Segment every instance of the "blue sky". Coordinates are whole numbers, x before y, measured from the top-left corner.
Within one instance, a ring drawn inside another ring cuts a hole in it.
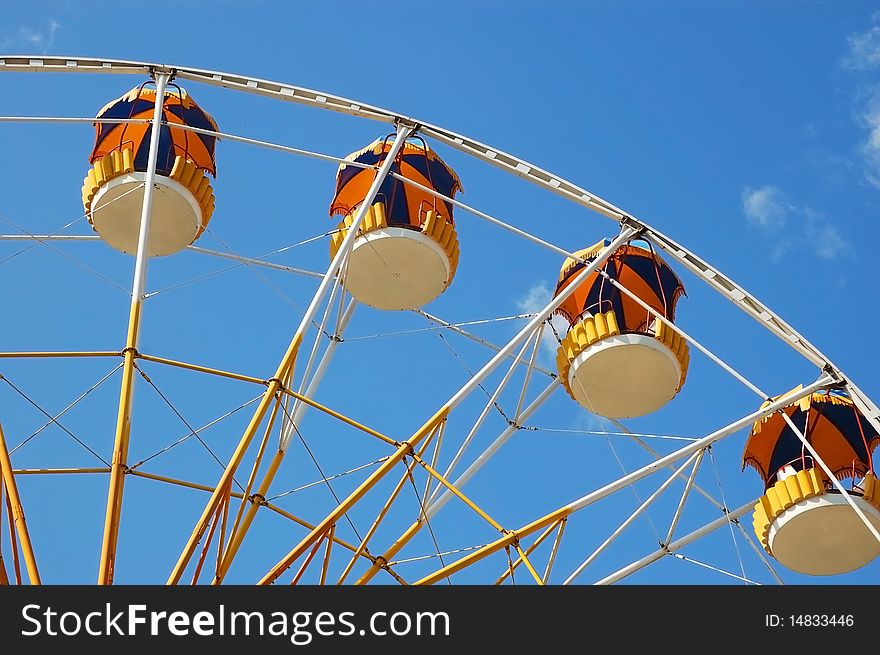
[[[345,2],[165,3],[107,9],[103,3],[43,2],[39,7],[3,1],[0,53],[81,55],[156,62],[246,74],[335,93],[432,122],[518,155],[606,198],[686,245],[757,295],[817,345],[876,401],[876,248],[880,189],[880,16],[868,2],[449,2]],[[228,263],[187,252],[150,264],[142,351],[268,378],[316,288],[311,280],[245,266],[170,290]],[[454,335],[432,331],[376,337],[430,326],[418,315],[380,312],[361,307],[316,397],[399,439],[408,436],[489,358],[490,351]],[[7,261],[24,244],[1,242],[0,286],[7,308],[0,320],[0,350],[119,349],[124,338],[132,260],[99,243],[54,245],[99,273],[102,278],[41,245]],[[521,431],[466,490],[506,527],[517,527],[651,460],[626,438],[585,433],[610,429],[558,391],[533,419],[533,426],[582,432]],[[255,257],[320,234],[335,225],[326,216],[335,172],[332,165],[223,141],[218,147],[217,210],[201,246]],[[92,126],[0,125],[1,233],[51,232],[82,215],[79,192],[92,143]],[[536,310],[552,289],[561,258],[457,211],[463,259],[453,287],[425,309],[450,321],[474,321]],[[107,481],[105,476],[33,476],[19,482],[46,581],[91,583],[96,574]],[[679,305],[679,324],[770,394],[816,379],[817,371],[686,272],[679,270],[689,295]],[[185,86],[225,131],[338,155],[356,150],[387,131],[384,125],[194,84]],[[463,201],[571,250],[615,234],[615,224],[441,145],[437,150],[460,173]],[[163,582],[207,497],[199,492],[128,478],[117,581]],[[696,352],[688,382],[679,396],[659,413],[627,424],[635,432],[694,438],[752,411],[761,401]],[[4,74],[0,76],[3,115],[87,116],[143,79],[125,76]],[[0,371],[49,412],[58,412],[112,369],[115,360],[3,362]],[[195,428],[254,398],[260,389],[144,363],[144,370]],[[552,580],[561,582],[641,501],[625,489],[571,519]],[[303,436],[324,473],[336,474],[383,457],[385,449],[331,420],[310,412],[302,425]],[[678,482],[579,581],[595,580],[654,550],[682,491]],[[254,582],[304,534],[263,510],[230,574],[230,582]],[[733,508],[760,494],[758,476],[739,469],[744,433],[717,444],[697,483]],[[189,431],[142,378],[136,392],[131,458],[145,458]],[[106,459],[112,450],[119,372],[68,413],[62,423]],[[723,529],[681,551],[688,558],[761,583],[774,582],[741,535]],[[53,425],[12,456],[19,467],[95,466],[99,462]],[[213,485],[220,467],[193,438],[143,469]],[[441,551],[468,547],[494,538],[471,514],[452,503],[431,522]],[[626,580],[639,583],[742,584],[723,572],[669,557]],[[10,446],[32,434],[45,419],[8,385],[1,385],[0,415]],[[321,478],[307,450],[295,442],[272,492],[281,493]],[[279,499],[279,506],[316,522],[334,503],[324,484]],[[247,407],[204,433],[205,443],[225,462],[249,417]],[[327,266],[326,239],[273,256],[275,262],[319,271]],[[447,463],[487,398],[480,391],[452,415],[453,436],[440,458]],[[374,552],[391,543],[416,515],[412,493],[377,535]],[[717,510],[699,497],[689,499],[679,536],[719,516]],[[362,535],[393,486],[389,481],[350,515]],[[522,320],[471,326],[477,335],[504,344]],[[503,572],[507,558],[497,556],[454,580],[472,583]],[[506,424],[493,413],[467,453],[472,459]],[[400,565],[408,581],[436,567],[436,559]],[[879,572],[876,564],[833,581],[860,584]],[[364,471],[332,480],[340,496],[364,478]],[[424,533],[405,554],[415,558],[435,551]],[[654,475],[633,488],[642,500],[662,482]],[[653,438],[656,450],[669,453],[683,442]],[[788,572],[775,566],[787,582],[825,582]],[[517,403],[519,385],[500,400],[508,410]],[[90,233],[81,219],[67,233]],[[553,367],[553,352],[542,350],[543,365]],[[535,553],[543,566],[549,543]],[[357,542],[347,523],[343,538]]]

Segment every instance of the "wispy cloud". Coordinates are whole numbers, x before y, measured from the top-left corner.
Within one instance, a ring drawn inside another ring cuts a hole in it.
[[[553,292],[546,281],[539,281],[528,289],[524,295],[515,302],[519,310],[526,313],[536,313],[545,307],[552,297]],[[550,321],[553,329],[548,326],[543,329],[541,347],[543,356],[551,361],[555,360],[557,349],[559,345],[554,331],[562,337],[568,329],[568,323],[562,316],[554,315]]]
[[[859,72],[868,78],[861,77],[861,88],[856,100],[858,108],[855,113],[857,123],[867,131],[867,137],[859,144],[864,166],[864,175],[868,182],[874,186],[880,188],[880,83],[875,76],[880,67],[880,11],[871,15],[871,25],[867,31],[853,34],[848,37],[848,51],[841,64],[844,69]]]
[[[876,187],[880,187],[880,89],[875,88],[865,110],[860,117],[860,121],[868,131],[868,135],[861,147],[865,165],[865,175],[867,180]]]
[[[743,214],[748,222],[773,241],[771,255],[772,261],[778,261],[791,251],[806,249],[819,258],[827,260],[834,260],[840,257],[852,255],[852,247],[829,218],[824,213],[806,205],[801,206],[792,202],[786,194],[774,185],[766,185],[756,188],[746,186],[741,195]]]
[[[783,194],[775,186],[767,185],[758,188],[746,187],[742,193],[742,202],[744,215],[751,223],[767,230],[776,230],[784,227],[786,218],[791,209]]]
[[[845,69],[862,71],[874,69],[880,66],[880,12],[875,12],[871,17],[871,27],[866,31],[853,34],[847,38],[848,51],[841,63]]]
[[[50,19],[45,29],[37,29],[22,25],[12,32],[3,32],[0,36],[0,50],[8,52],[12,49],[35,50],[45,55],[53,46],[57,32],[62,25],[54,19]]]

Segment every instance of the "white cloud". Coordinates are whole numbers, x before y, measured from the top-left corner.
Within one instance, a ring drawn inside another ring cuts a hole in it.
[[[819,258],[832,260],[853,254],[851,245],[840,233],[831,220],[823,213],[808,206],[799,206],[792,203],[784,192],[772,185],[766,185],[755,189],[747,186],[742,193],[742,202],[743,214],[749,222],[759,228],[767,237],[772,239],[771,261],[777,262],[790,252],[806,249]]]
[[[871,18],[872,25],[867,31],[850,35],[847,40],[849,48],[848,53],[842,63],[843,67],[852,70],[870,70],[880,66],[880,12],[875,12]]]
[[[880,90],[877,90],[868,104],[867,108],[861,116],[861,121],[868,130],[868,136],[862,145],[861,149],[864,159],[866,179],[874,186],[880,187]]]
[[[792,208],[780,190],[772,185],[767,185],[756,189],[747,186],[742,193],[743,213],[750,222],[764,229],[771,231],[781,229],[785,225],[786,217]]]
[[[862,85],[856,97],[856,122],[867,131],[867,136],[860,145],[859,149],[863,162],[865,179],[874,186],[880,188],[880,86],[875,81],[863,80]],[[848,36],[848,54],[842,61],[843,68],[854,71],[866,72],[880,70],[880,12],[875,12],[871,17],[871,27],[866,31]]]
[[[519,310],[526,313],[537,313],[547,305],[552,297],[553,292],[546,281],[539,281],[527,290],[524,296],[516,301]],[[563,316],[553,315],[550,320],[553,329],[546,325],[542,334],[542,354],[554,362],[559,343],[553,330],[563,338],[570,325]]]
[[[19,26],[17,30],[11,33],[5,31],[0,37],[0,50],[7,51],[13,48],[21,48],[27,50],[35,50],[45,55],[53,46],[57,30],[62,26],[54,19],[50,19],[45,30],[36,29],[26,26]]]
[[[812,238],[815,252],[820,258],[831,260],[835,259],[842,255],[848,255],[851,251],[850,244],[840,235],[836,227],[830,224],[826,224],[815,232]]]

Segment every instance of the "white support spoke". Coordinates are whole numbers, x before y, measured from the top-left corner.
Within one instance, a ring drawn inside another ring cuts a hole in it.
[[[646,451],[655,459],[659,459],[661,455],[649,445],[642,440],[639,436],[645,436],[630,432],[626,426],[616,419],[609,419],[615,426],[624,431],[632,440]],[[700,486],[694,483],[693,488],[718,509],[722,511],[727,511],[725,504],[716,500],[708,491],[705,490]],[[673,465],[667,465],[668,470],[673,470]]]
[[[205,129],[183,124],[166,122],[162,124],[169,128],[217,138],[222,140],[241,143],[312,158],[358,168],[379,170],[376,166],[349,160],[345,158],[289,146],[267,141],[255,139],[234,134]]]
[[[759,585],[761,584],[748,578],[725,570],[686,556],[676,552],[669,554],[677,559],[720,573],[723,575],[739,580],[748,584]]]
[[[671,329],[695,347],[732,376],[764,400],[768,400],[769,396],[723,360],[679,327],[667,319],[618,281],[600,269],[599,273],[610,283],[647,311],[650,315],[664,321],[664,326]]]
[[[323,274],[317,272],[267,261],[262,258],[254,258],[246,257],[233,253],[227,253],[197,246],[189,245],[186,249],[191,251],[212,256],[236,261],[243,265],[253,265],[296,274],[308,277],[317,278],[321,278]]]
[[[330,286],[337,283],[337,276],[352,248],[368,210],[372,204],[382,184],[390,171],[398,153],[412,132],[412,128],[402,124],[397,127],[396,137],[392,143],[387,154],[366,195],[356,211],[351,224],[336,254],[329,265],[295,333],[301,340],[318,311],[320,305]]]
[[[465,557],[419,580],[416,584],[428,584],[444,579],[470,562],[509,546],[513,539],[521,538],[545,526],[556,517],[567,517],[679,460],[690,456],[774,413],[817,391],[830,388],[839,382],[825,372],[820,378],[810,385],[790,392],[761,408],[696,441],[571,502],[517,530],[510,531],[478,552]],[[754,501],[731,513],[727,513],[701,530],[675,542],[655,556],[650,556],[631,565],[633,571],[654,561],[673,548],[692,541],[752,509]],[[621,570],[626,575],[630,567]]]
[[[530,344],[530,340],[526,338],[522,347],[483,409],[456,453],[452,460],[443,473],[443,477],[448,479],[454,470],[460,459],[480,428],[492,409],[497,403],[499,397],[505,388],[516,369],[518,363]],[[437,489],[428,501],[429,504],[439,492],[440,487],[438,485]],[[540,329],[535,333],[540,335]]]
[[[821,466],[832,483],[841,493],[846,501],[850,505],[873,536],[880,542],[880,533],[877,529],[846,491],[818,454],[812,445],[805,438],[802,432],[796,427],[787,414],[780,412],[783,418],[809,451],[814,458]],[[670,322],[666,322],[670,327],[695,346],[739,381],[765,400],[769,400],[769,396],[692,337]],[[652,314],[660,318],[659,314],[624,286],[602,271],[598,271],[611,283]]]
[[[622,226],[620,234],[605,247],[595,258],[573,277],[572,282],[558,294],[539,312],[530,320],[528,324],[456,393],[446,402],[446,406],[450,412],[486,379],[488,375],[505,359],[546,320],[572,295],[586,278],[597,270],[619,247],[625,243],[635,234],[635,230],[626,226]]]
[[[539,352],[546,323],[542,323],[538,329],[535,337],[535,341],[529,361],[521,391],[514,414],[513,419],[514,424],[520,425],[520,415],[529,385],[530,379],[535,366],[535,361]]]
[[[646,235],[654,245],[659,247],[728,300],[745,312],[822,370],[831,363],[828,359],[803,337],[760,301],[718,270],[670,238],[642,222],[647,231]]]
[[[666,537],[662,543],[666,545],[670,543],[682,513],[690,491],[692,488],[703,457],[706,450],[701,450],[698,455],[681,496],[680,500],[672,519]],[[677,471],[674,478],[680,473]]]
[[[332,336],[327,334],[326,330],[329,317],[334,307],[334,302],[336,295],[341,289],[341,284],[337,283],[333,287],[328,298],[321,322],[316,331],[313,345],[305,365],[299,387],[298,392],[301,396],[310,380],[312,368],[319,349],[324,338],[329,338],[328,349],[335,340]],[[282,419],[279,447],[282,451],[285,443],[289,442],[292,432],[292,427],[286,420]],[[289,411],[292,404],[301,402],[288,395],[283,400],[285,407],[285,417],[290,415]],[[285,381],[285,386],[291,386],[292,379]]]
[[[701,450],[726,437],[752,425],[756,421],[777,411],[816,391],[830,387],[835,381],[826,374],[810,385],[785,395],[764,407],[741,418],[695,442],[657,460],[613,482],[570,503],[565,508],[572,512],[577,511],[655,472],[659,469]]]
[[[659,486],[657,490],[648,497],[620,526],[587,557],[563,583],[563,585],[571,585],[589,565],[630,525],[663,493],[692,462],[700,457],[703,450],[693,454],[666,480]]]
[[[693,442],[698,439],[695,437],[687,437],[680,435],[671,435],[648,433],[621,432],[597,430],[561,428],[555,428],[529,425],[522,428],[526,430],[540,432],[577,435],[587,435],[601,437],[624,437],[629,439],[638,438],[654,439],[661,440],[682,442]]]
[[[594,584],[601,585],[612,584],[653,563],[665,556],[680,549],[725,525],[731,520],[735,520],[753,510],[757,498],[722,516],[681,538],[641,559],[626,566],[600,580]]]
[[[300,394],[308,398],[314,397],[344,332],[357,304],[356,300],[352,298],[349,302],[341,317],[335,333],[328,344],[314,373],[305,389],[300,388]],[[308,405],[298,400],[293,404],[289,414],[290,420],[283,423],[282,433],[279,445],[280,450],[286,450],[293,435],[293,426],[300,423],[304,414],[307,410]]]
[[[559,523],[559,525],[555,539],[549,555],[545,571],[542,577],[543,584],[545,585],[549,584],[549,580],[563,536],[567,523],[567,519],[562,519]]]
[[[460,490],[498,451],[520,428],[516,425],[510,425],[498,436],[452,484]],[[526,420],[545,402],[560,385],[559,380],[552,380],[531,404],[522,410],[521,419]],[[427,515],[432,517],[455,495],[447,488],[436,500],[428,503]]]
[[[413,187],[438,199],[451,204],[493,225],[540,246],[565,258],[569,258],[586,264],[584,259],[572,252],[538,237],[524,230],[453,198],[403,176],[392,172],[390,175],[407,185]]]
[[[863,394],[859,388],[854,385],[851,381],[846,381],[845,386],[850,396],[853,400],[856,406],[880,434],[880,408],[869,398]]]
[[[738,520],[731,521],[740,531],[746,540],[771,574],[776,582],[780,585],[785,584],[769,561],[763,549],[754,542],[749,533]],[[655,459],[659,459],[661,455],[641,439],[618,420],[611,419],[612,423],[631,437],[633,441],[641,447]],[[721,511],[726,514],[728,510],[726,506],[726,502],[720,502],[713,497],[710,493],[694,482],[692,486],[694,490],[698,492],[714,506]],[[673,470],[673,465],[667,465],[666,469]]]

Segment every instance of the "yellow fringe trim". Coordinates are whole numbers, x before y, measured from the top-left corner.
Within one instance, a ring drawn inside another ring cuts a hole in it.
[[[853,407],[853,402],[850,398],[823,392],[814,392],[813,394],[803,397],[787,406],[783,409],[797,405],[800,410],[804,412],[808,412],[812,403],[828,403]],[[776,415],[775,411],[774,413],[764,417],[753,424],[752,431],[752,435],[757,435],[762,431],[763,425]],[[783,394],[762,403],[761,410],[772,402],[801,390],[804,385],[800,385]]]
[[[778,481],[766,491],[755,506],[753,514],[753,527],[756,535],[766,551],[772,556],[769,546],[769,529],[775,519],[787,509],[793,505],[813,497],[819,496],[825,493],[825,488],[822,477],[818,469],[811,468],[799,471],[794,475]]]
[[[96,161],[84,179],[82,190],[82,199],[84,208],[91,224],[91,204],[98,190],[109,181],[122,175],[134,172],[133,164],[134,154],[131,148],[114,151]],[[215,199],[209,178],[198,166],[178,155],[175,159],[169,178],[186,187],[195,198],[201,209],[202,215],[201,226],[196,238],[201,235],[212,215],[215,205]]]
[[[564,388],[570,396],[574,398],[569,382],[569,373],[572,362],[585,350],[592,345],[606,338],[621,334],[614,310],[584,318],[570,329],[560,344],[557,353],[557,369]],[[689,349],[686,341],[663,321],[658,318],[655,338],[671,350],[680,364],[681,374],[676,393],[680,390],[685,381],[689,365]]]
[[[450,267],[449,282],[454,276],[460,259],[460,246],[454,225],[432,210],[428,210],[422,227],[421,232],[439,244],[443,249],[449,260]],[[378,202],[369,207],[358,232],[358,236],[380,229],[388,227],[384,203]],[[335,256],[354,220],[354,211],[346,216],[338,225],[338,230],[331,235],[330,246],[330,253],[331,259]]]
[[[122,150],[116,150],[95,162],[84,179],[82,190],[82,200],[86,213],[91,213],[91,203],[96,193],[101,186],[110,180],[121,175],[134,172],[133,164],[134,154],[132,149],[127,148]]]
[[[572,253],[581,259],[588,260],[598,255],[605,247],[605,239],[587,248],[576,251]],[[560,271],[559,278],[559,282],[563,281],[565,277],[571,269],[580,264],[580,261],[570,257],[565,259]]]
[[[656,318],[655,338],[668,347],[675,355],[680,365],[681,373],[679,384],[676,393],[680,390],[684,383],[688,372],[690,359],[688,343],[679,333],[669,327],[669,323],[664,319]]]
[[[863,481],[863,498],[874,506],[880,511],[880,484],[875,476],[869,473],[867,473]]]

